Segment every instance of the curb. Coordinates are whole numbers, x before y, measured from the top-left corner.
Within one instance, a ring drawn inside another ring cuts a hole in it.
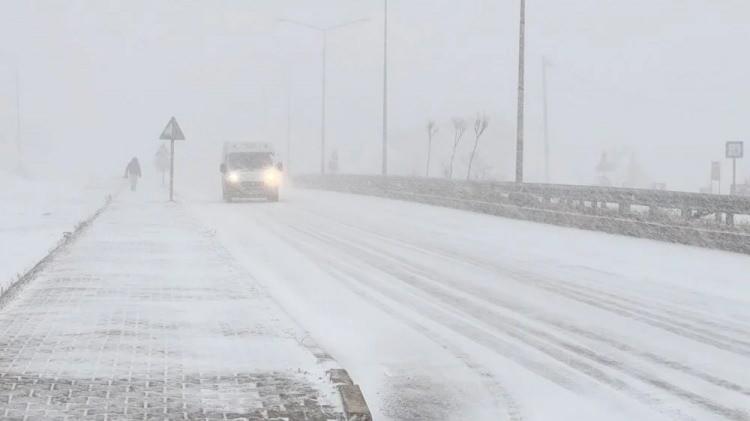
[[[309,340],[305,345],[313,354],[319,363],[325,367],[331,367],[326,370],[329,380],[338,392],[342,405],[345,421],[372,421],[372,416],[368,406],[359,385],[355,384],[346,370],[340,367],[337,361],[312,340]]]
[[[345,419],[348,421],[372,421],[372,416],[359,386],[353,383],[347,371],[339,368],[340,369],[332,369],[327,372],[330,380],[338,390],[342,402]]]
[[[23,274],[18,276],[16,280],[6,288],[0,290],[0,309],[4,308],[8,303],[20,293],[24,286],[36,277],[39,273],[43,271],[50,262],[63,250],[80,236],[93,222],[113,201],[113,196],[110,194],[106,196],[104,205],[99,208],[92,214],[74,226],[73,231],[67,231],[63,233],[63,236],[51,250],[30,269]]]

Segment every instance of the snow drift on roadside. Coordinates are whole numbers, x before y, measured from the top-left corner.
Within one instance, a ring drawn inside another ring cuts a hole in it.
[[[0,172],[0,270],[0,287],[6,288],[21,274],[28,270],[49,252],[65,233],[73,230],[76,224],[87,217],[104,204],[106,196],[115,192],[122,183],[120,179],[114,178],[96,180],[84,179],[67,181],[30,179]]]

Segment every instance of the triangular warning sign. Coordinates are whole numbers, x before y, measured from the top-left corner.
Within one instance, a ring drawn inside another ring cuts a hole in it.
[[[169,121],[160,136],[160,139],[165,140],[185,140],[185,137],[174,116],[169,120]]]

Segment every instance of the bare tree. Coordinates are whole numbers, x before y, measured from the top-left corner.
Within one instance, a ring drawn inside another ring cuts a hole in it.
[[[455,155],[458,146],[466,130],[466,120],[457,117],[452,120],[454,128],[454,141],[450,160],[448,174],[448,178],[452,178]]]
[[[427,128],[428,140],[427,150],[426,173],[426,177],[429,177],[431,157],[431,147],[433,136],[440,130],[436,124],[433,120],[430,120],[427,125],[426,130]]]
[[[471,174],[472,166],[481,136],[487,128],[489,121],[487,115],[483,114],[477,114],[474,124],[475,141],[470,157],[468,165],[467,176],[467,180],[470,180]]]

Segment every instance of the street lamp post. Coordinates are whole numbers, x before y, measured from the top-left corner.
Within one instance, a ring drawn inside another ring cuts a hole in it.
[[[525,50],[525,0],[520,0],[520,14],[519,37],[519,60],[518,83],[517,125],[516,161],[516,169],[515,180],[518,184],[523,182],[523,167],[524,145],[524,72]]]
[[[387,151],[388,136],[388,71],[387,67],[388,63],[388,0],[384,0],[384,31],[383,35],[384,39],[383,76],[383,93],[382,140],[382,175],[386,177],[388,170],[388,149]]]
[[[321,145],[320,168],[320,173],[325,174],[325,161],[326,139],[326,122],[327,100],[327,31],[322,31],[323,39],[322,57],[321,60],[322,64],[321,77],[321,124]]]
[[[326,128],[326,118],[327,96],[326,92],[327,78],[327,40],[328,32],[358,23],[367,21],[370,19],[358,19],[335,25],[326,27],[321,27],[306,23],[287,19],[277,19],[281,22],[295,25],[316,31],[322,34],[323,40],[321,54],[322,71],[321,80],[321,144],[320,171],[321,175],[325,173]]]
[[[545,180],[546,184],[550,182],[550,170],[549,155],[550,151],[549,144],[548,111],[548,100],[547,69],[550,65],[550,63],[545,56],[542,59],[542,73],[543,101],[544,147]]]

